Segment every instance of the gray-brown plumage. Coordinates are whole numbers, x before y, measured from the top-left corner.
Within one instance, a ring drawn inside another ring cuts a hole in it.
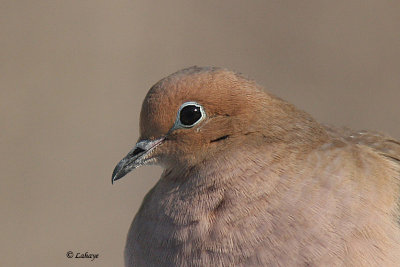
[[[125,252],[125,266],[400,266],[399,184],[400,178],[400,142],[379,133],[359,132],[323,126],[292,105],[263,91],[258,84],[225,69],[192,67],[173,74],[154,85],[145,98],[140,117],[140,137],[136,146],[116,167],[113,174],[113,182],[140,165],[158,163],[165,168],[159,181],[147,195],[129,230]]]

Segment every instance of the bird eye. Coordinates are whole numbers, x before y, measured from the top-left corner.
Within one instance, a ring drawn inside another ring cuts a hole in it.
[[[179,110],[178,115],[179,124],[183,127],[192,127],[199,122],[205,117],[205,113],[202,106],[195,102],[186,102],[181,106]]]

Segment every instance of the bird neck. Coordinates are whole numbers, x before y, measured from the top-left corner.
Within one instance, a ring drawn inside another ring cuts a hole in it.
[[[264,192],[268,186],[272,187],[278,178],[275,174],[279,173],[293,167],[293,163],[304,158],[306,154],[312,151],[312,147],[305,142],[295,145],[282,142],[278,142],[260,145],[256,138],[251,138],[255,142],[233,146],[229,153],[218,153],[194,166],[176,166],[165,169],[161,178],[162,183],[186,192],[194,191],[199,192],[210,189],[228,189],[234,185],[237,190],[246,191],[249,184],[262,182]],[[253,181],[251,177],[261,172],[265,175],[258,175],[258,181]],[[236,187],[242,187],[241,189]]]

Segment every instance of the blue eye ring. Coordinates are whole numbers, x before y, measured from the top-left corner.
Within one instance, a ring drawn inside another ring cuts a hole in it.
[[[192,128],[206,118],[206,114],[204,109],[203,106],[198,103],[193,101],[189,101],[182,104],[178,110],[176,120],[173,129],[186,128]],[[190,123],[192,119],[193,123]],[[187,118],[183,118],[186,117],[190,116]]]

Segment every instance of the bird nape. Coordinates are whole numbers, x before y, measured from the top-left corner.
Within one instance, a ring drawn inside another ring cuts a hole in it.
[[[126,242],[125,266],[400,266],[399,186],[400,174],[400,143],[387,135],[374,132],[359,132],[327,126],[317,122],[305,112],[263,90],[258,84],[237,73],[220,68],[194,66],[174,73],[156,83],[149,91],[144,100],[140,116],[140,137],[136,145],[116,167],[111,182],[118,180],[137,167],[150,164],[160,164],[165,169],[158,182],[146,196],[131,225]]]

